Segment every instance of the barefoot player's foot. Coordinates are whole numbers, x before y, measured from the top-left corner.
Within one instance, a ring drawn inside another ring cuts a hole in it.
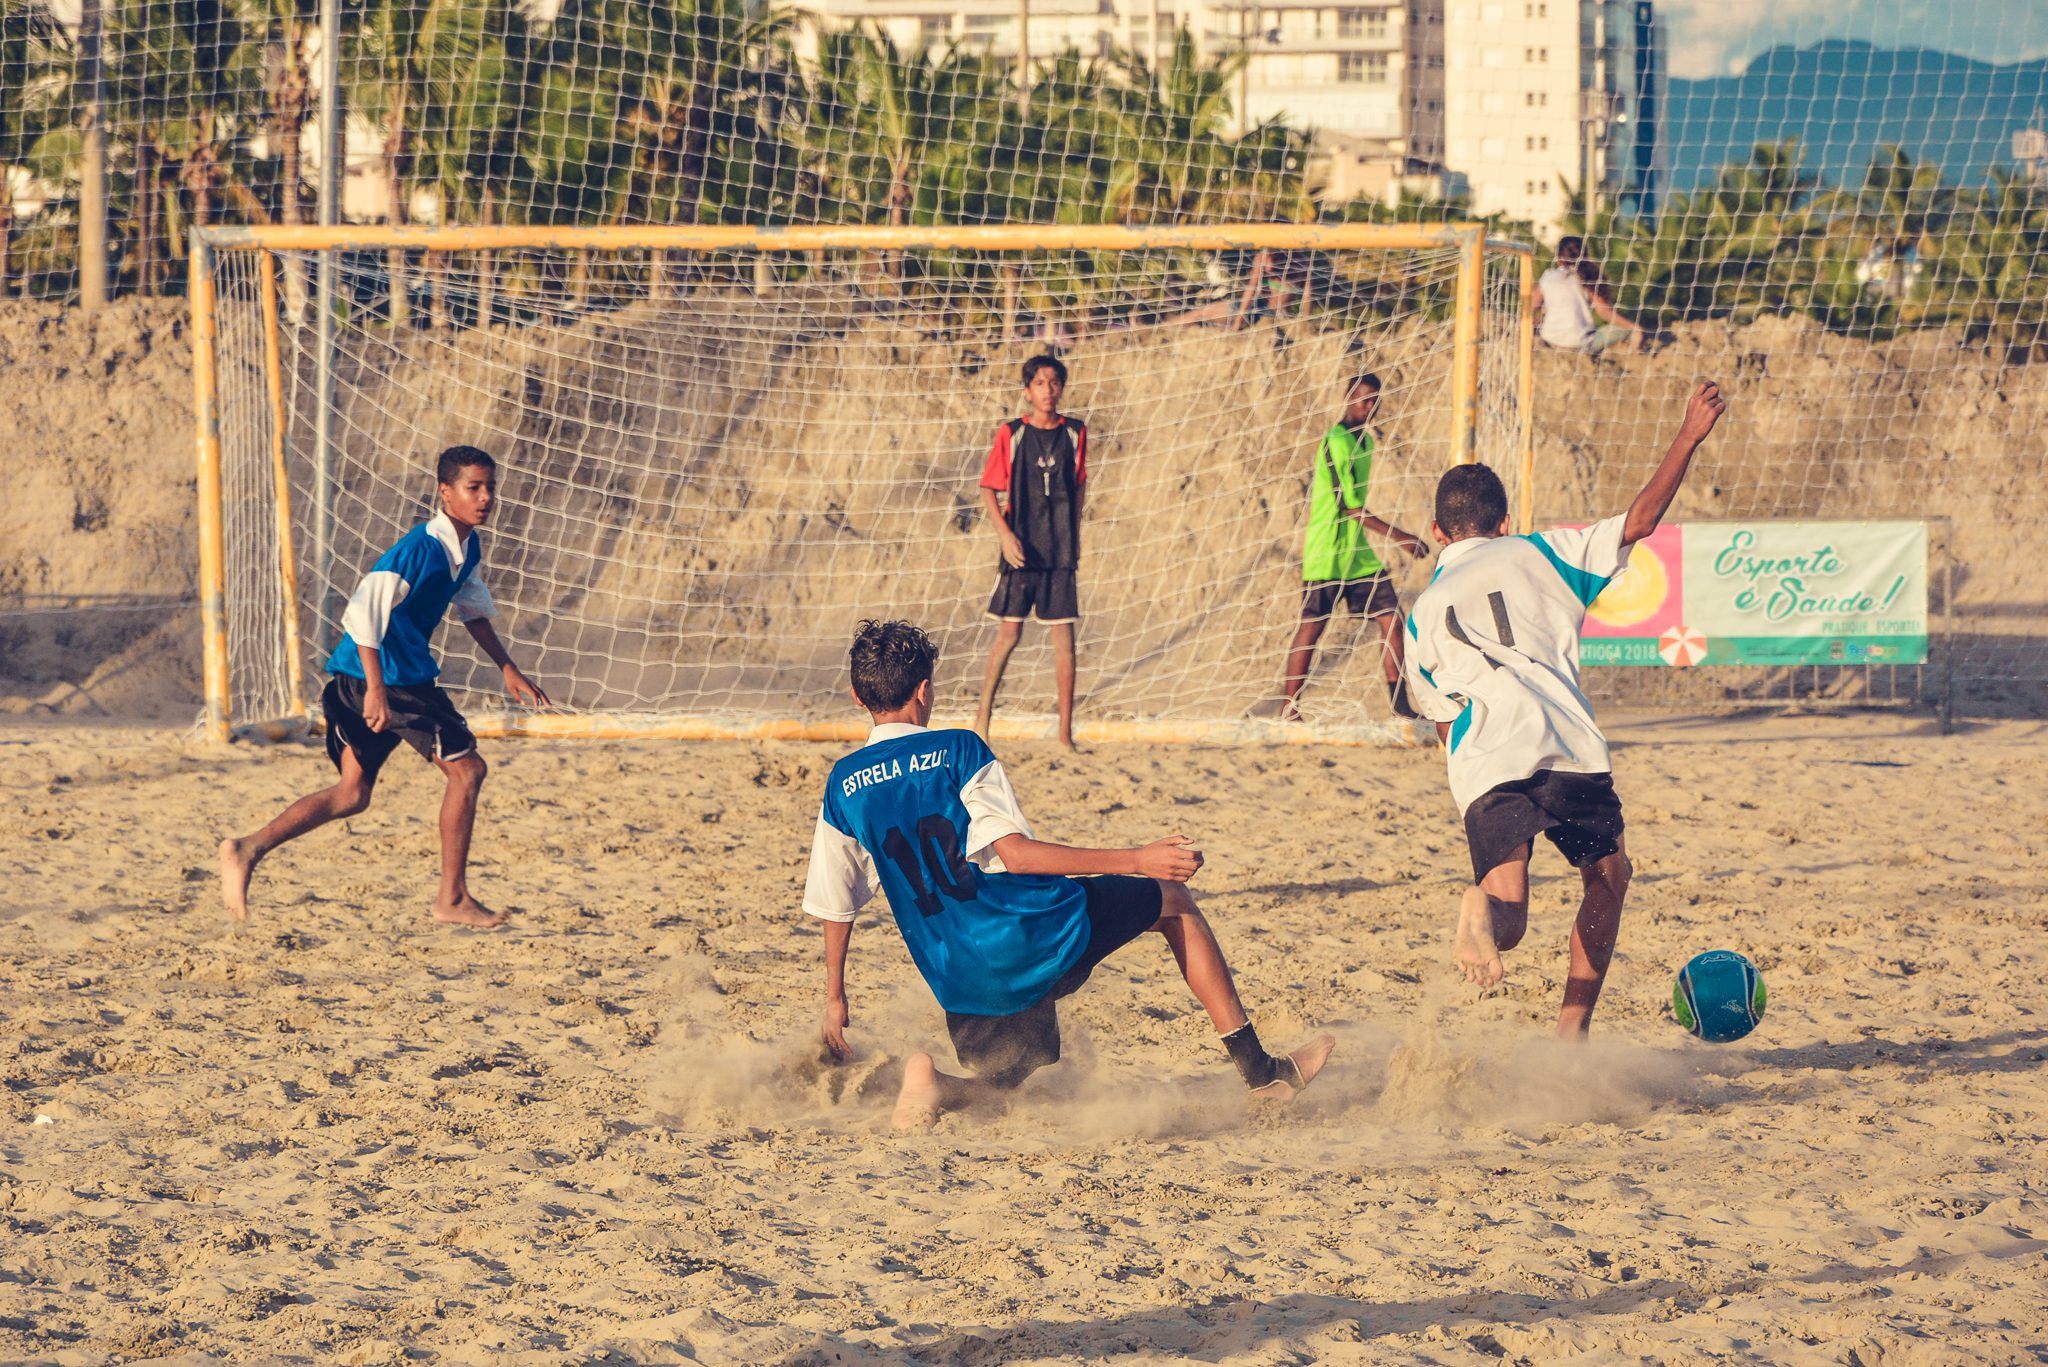
[[[1309,1085],[1323,1069],[1332,1053],[1336,1042],[1333,1035],[1325,1033],[1317,1036],[1304,1046],[1288,1056],[1281,1074],[1272,1082],[1251,1092],[1256,1101],[1280,1104],[1290,1101]]]
[[[942,1097],[934,1060],[929,1053],[920,1052],[910,1056],[906,1063],[904,1078],[892,1116],[892,1128],[901,1134],[928,1131],[936,1125],[941,1109]]]
[[[487,907],[466,894],[459,902],[437,901],[433,911],[434,920],[448,924],[481,929],[494,929],[504,924],[508,918],[507,914]]]
[[[1472,886],[1463,893],[1455,937],[1455,949],[1460,970],[1467,981],[1484,988],[1498,984],[1504,976],[1504,969],[1494,934],[1491,898],[1480,888]]]
[[[220,841],[219,852],[223,901],[228,914],[236,921],[246,921],[248,916],[247,893],[256,860],[248,854],[241,840],[231,837]]]

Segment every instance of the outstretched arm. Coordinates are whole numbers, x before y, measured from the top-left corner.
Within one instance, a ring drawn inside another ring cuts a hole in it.
[[[464,621],[463,625],[491,661],[501,669],[508,692],[517,700],[538,707],[552,706],[550,698],[515,665],[496,633],[490,617],[476,617]]]
[[[1427,544],[1421,539],[1391,523],[1368,512],[1362,508],[1349,510],[1350,515],[1368,532],[1388,538],[1396,545],[1418,559],[1426,556],[1430,552]]]
[[[1036,840],[1023,834],[1012,833],[997,839],[991,847],[1007,872],[1021,874],[1051,874],[1073,876],[1108,874],[1125,874],[1179,882],[1186,882],[1204,863],[1203,857],[1187,836],[1170,836],[1141,847],[1125,849],[1085,849]]]
[[[1694,455],[1727,407],[1716,382],[1702,381],[1690,396],[1681,426],[1656,471],[1630,506],[1623,530],[1622,545],[1634,545],[1655,531],[1672,502],[1687,473]]]

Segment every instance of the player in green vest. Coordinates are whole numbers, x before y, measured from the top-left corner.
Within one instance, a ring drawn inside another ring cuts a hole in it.
[[[1289,652],[1283,684],[1283,719],[1301,721],[1297,698],[1312,666],[1316,646],[1340,600],[1355,614],[1372,617],[1380,632],[1383,674],[1394,714],[1408,719],[1417,716],[1408,701],[1402,669],[1403,625],[1399,600],[1391,578],[1366,536],[1368,532],[1383,536],[1418,559],[1429,554],[1424,541],[1365,510],[1375,439],[1369,424],[1376,413],[1382,385],[1376,374],[1356,376],[1346,387],[1344,415],[1320,440],[1315,457],[1303,559],[1304,589],[1300,624]]]

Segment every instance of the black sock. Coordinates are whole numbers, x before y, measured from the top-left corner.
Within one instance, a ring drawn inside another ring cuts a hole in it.
[[[1385,681],[1392,710],[1397,717],[1408,719],[1417,719],[1419,714],[1415,710],[1410,701],[1405,679]]]
[[[1299,1086],[1299,1072],[1291,1059],[1274,1056],[1266,1051],[1260,1041],[1255,1026],[1249,1022],[1238,1030],[1222,1037],[1222,1041],[1248,1087],[1255,1090],[1285,1078]]]

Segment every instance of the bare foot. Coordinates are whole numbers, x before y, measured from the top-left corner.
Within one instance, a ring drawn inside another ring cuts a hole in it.
[[[1256,1101],[1283,1104],[1290,1101],[1309,1085],[1325,1066],[1334,1049],[1336,1041],[1333,1035],[1326,1033],[1315,1036],[1309,1043],[1288,1056],[1294,1064],[1295,1077],[1283,1077],[1251,1092]]]
[[[1467,981],[1484,988],[1498,984],[1504,976],[1504,969],[1494,934],[1491,898],[1477,886],[1466,889],[1462,897],[1455,938],[1455,949],[1460,970]]]
[[[229,837],[222,840],[218,848],[219,852],[223,901],[228,914],[237,922],[246,922],[248,915],[247,894],[256,860],[247,854],[240,839]]]
[[[506,913],[495,911],[466,895],[454,903],[438,901],[433,909],[433,918],[444,923],[480,929],[495,929],[504,924],[508,918]]]
[[[935,1126],[942,1108],[942,1097],[934,1060],[929,1053],[920,1052],[911,1055],[906,1062],[904,1078],[892,1116],[892,1127],[899,1133],[927,1132]]]
[[[1071,736],[1060,738],[1059,744],[1061,749],[1069,755],[1080,755],[1089,753],[1078,745]]]

